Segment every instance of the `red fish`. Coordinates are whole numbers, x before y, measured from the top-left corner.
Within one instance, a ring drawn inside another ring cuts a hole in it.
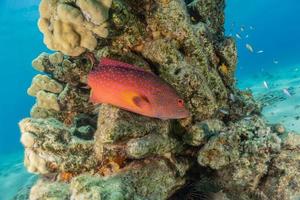
[[[150,117],[153,117],[163,119],[174,119],[185,118],[189,116],[189,112],[185,107],[183,99],[181,99],[173,88],[167,83],[154,74],[133,65],[114,60],[103,58],[93,69],[88,75],[88,84],[91,89],[91,95],[90,100],[95,103],[107,103],[124,109],[136,113]]]

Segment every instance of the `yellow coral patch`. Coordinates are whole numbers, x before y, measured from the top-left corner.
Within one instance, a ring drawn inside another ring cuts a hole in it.
[[[223,63],[220,67],[219,65],[219,70],[222,74],[227,75],[229,74],[229,70],[227,66]]]

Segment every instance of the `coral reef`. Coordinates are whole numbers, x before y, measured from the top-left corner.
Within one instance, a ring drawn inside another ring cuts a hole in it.
[[[48,48],[54,50],[58,50],[70,56],[77,56],[86,51],[87,50],[93,51],[97,45],[97,37],[107,37],[108,33],[107,26],[108,12],[112,2],[112,0],[85,0],[71,1],[65,0],[61,1],[55,0],[42,0],[39,9],[41,17],[39,20],[39,28],[44,35],[44,41]]]
[[[21,141],[25,148],[25,165],[28,171],[39,175],[40,179],[32,188],[29,196],[30,200],[71,199],[75,200],[86,199],[147,199],[151,200],[201,198],[210,197],[214,199],[271,199],[290,200],[299,198],[300,194],[299,164],[300,146],[300,137],[294,133],[289,133],[283,126],[267,124],[260,115],[261,107],[253,98],[251,92],[236,90],[234,76],[237,60],[237,54],[234,39],[224,36],[224,0],[153,0],[140,1],[118,0],[41,0],[39,27],[44,35],[44,41],[48,48],[58,51],[52,54],[42,53],[32,63],[33,67],[42,73],[34,77],[27,93],[37,99],[30,113],[30,117],[20,121]],[[161,120],[138,115],[107,104],[95,105],[89,101],[90,91],[86,86],[87,76],[93,66],[85,52],[93,53],[97,59],[108,57],[139,66],[156,74],[171,84],[184,99],[191,114],[190,118],[179,120]]]

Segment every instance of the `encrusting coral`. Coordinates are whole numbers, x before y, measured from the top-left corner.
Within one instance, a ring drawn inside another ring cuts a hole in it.
[[[178,199],[193,197],[190,185],[194,185],[195,190],[204,195],[208,194],[216,199],[269,199],[292,200],[300,197],[299,159],[300,151],[298,134],[288,132],[281,126],[267,124],[260,115],[261,106],[254,101],[250,92],[236,90],[234,76],[237,60],[237,54],[234,39],[224,36],[224,0],[152,0],[140,1],[118,0],[41,0],[39,27],[44,35],[44,41],[49,48],[58,51],[51,54],[43,53],[31,62],[34,68],[43,73],[33,78],[32,84],[27,91],[29,95],[36,97],[36,104],[32,107],[29,118],[20,121],[21,141],[25,148],[25,165],[29,172],[39,174],[40,180],[31,188],[30,200],[71,199],[75,200],[88,199],[94,200],[103,199],[147,199],[151,200]],[[137,65],[156,74],[171,84],[184,99],[192,116],[181,120],[161,120],[138,115],[107,104],[95,105],[89,101],[90,91],[86,86],[87,77],[93,65],[84,52],[93,53],[97,59],[106,57]],[[217,185],[213,189],[204,187],[203,180],[210,185]]]

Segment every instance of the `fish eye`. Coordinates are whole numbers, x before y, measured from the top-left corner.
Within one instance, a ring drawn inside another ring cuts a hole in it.
[[[184,101],[182,99],[178,99],[177,102],[178,106],[183,107],[184,105]]]

